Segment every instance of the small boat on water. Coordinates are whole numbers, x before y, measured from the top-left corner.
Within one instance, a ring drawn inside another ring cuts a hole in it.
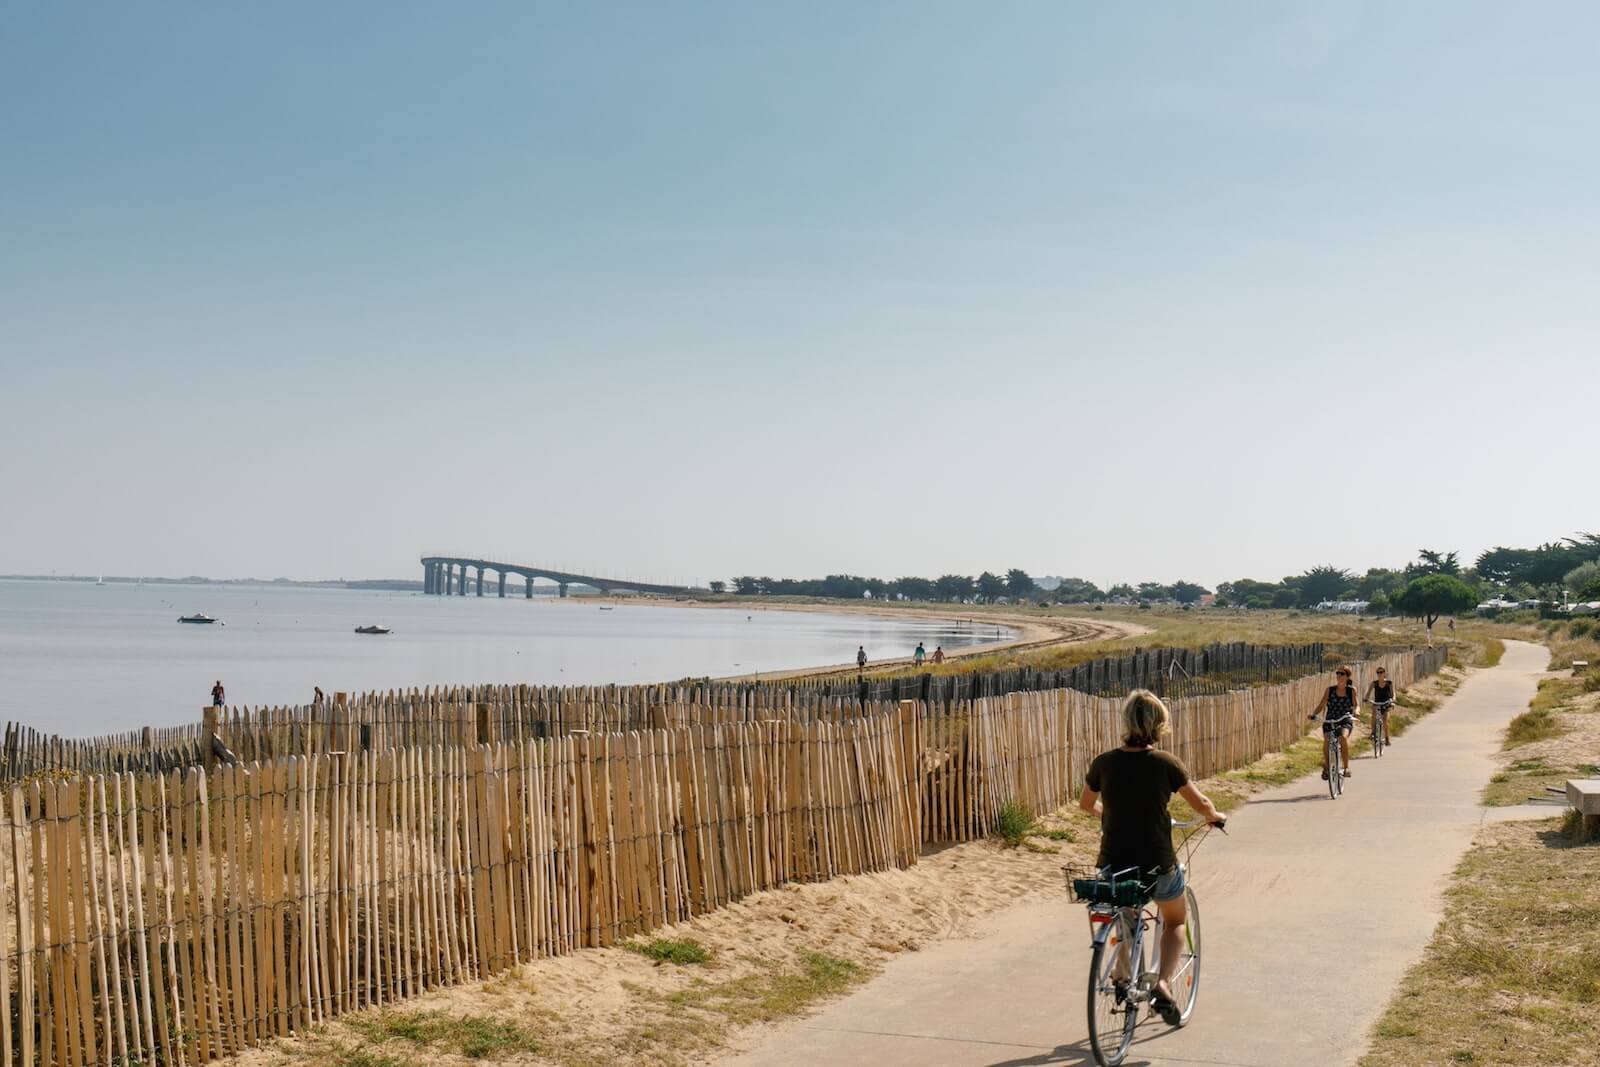
[[[613,607],[609,606],[600,606],[598,610],[605,611],[609,611],[613,610]]]
[[[194,613],[196,614],[183,616],[179,617],[177,621],[181,623],[198,624],[212,624],[218,620],[203,613]]]
[[[369,635],[378,635],[389,634],[393,631],[387,627],[379,625],[368,625],[355,628],[355,633]]]

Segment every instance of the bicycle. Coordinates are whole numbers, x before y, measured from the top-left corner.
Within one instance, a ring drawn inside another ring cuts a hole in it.
[[[1368,702],[1373,709],[1372,739],[1374,758],[1382,758],[1383,750],[1389,745],[1389,729],[1387,723],[1387,716],[1389,712],[1395,705],[1395,701],[1391,699],[1386,701]]]
[[[1354,716],[1343,716],[1335,720],[1328,720],[1322,716],[1315,716],[1312,721],[1322,723],[1331,722],[1337,724],[1339,728],[1324,733],[1328,784],[1331,799],[1337,799],[1342,793],[1344,774],[1342,750],[1339,741],[1343,726],[1348,724],[1353,731]]]
[[[1152,904],[1151,891],[1161,871],[1115,870],[1070,868],[1066,870],[1075,900],[1087,904],[1092,944],[1087,1000],[1090,1043],[1097,1063],[1104,1067],[1117,1067],[1127,1054],[1144,1005],[1153,1003],[1156,982],[1160,973],[1161,919]],[[1177,1027],[1185,1026],[1192,1016],[1197,999],[1201,959],[1201,931],[1197,900],[1192,886],[1186,885],[1185,951],[1169,982],[1179,1011]],[[1199,817],[1172,826],[1190,831],[1178,845],[1184,856],[1179,869],[1187,870],[1193,853],[1212,826]],[[1147,940],[1146,930],[1155,931]]]

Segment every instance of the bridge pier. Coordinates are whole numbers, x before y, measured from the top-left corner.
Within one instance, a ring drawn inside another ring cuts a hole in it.
[[[591,576],[496,560],[458,557],[428,556],[420,560],[424,570],[422,588],[425,595],[446,596],[485,596],[486,572],[493,572],[494,594],[503,599],[518,576],[524,580],[524,598],[534,598],[533,584],[536,578],[554,583],[560,598],[572,597],[572,586],[592,588],[604,595],[615,595],[618,589],[646,594],[676,595],[690,590],[681,586],[634,582],[600,576]]]

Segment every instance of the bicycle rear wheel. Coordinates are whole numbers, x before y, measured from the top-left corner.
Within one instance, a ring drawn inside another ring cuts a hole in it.
[[[1102,1067],[1117,1067],[1126,1056],[1138,1018],[1138,1005],[1131,995],[1137,985],[1133,978],[1143,969],[1141,961],[1134,960],[1125,936],[1124,924],[1120,918],[1113,922],[1105,937],[1096,941],[1092,952],[1088,988],[1088,1015],[1090,1044],[1097,1062]],[[1121,991],[1118,990],[1117,972],[1127,976],[1121,980]]]
[[[1197,1000],[1201,961],[1201,928],[1197,900],[1192,887],[1186,887],[1185,894],[1187,913],[1184,951],[1170,982],[1174,997],[1182,1015],[1177,1025],[1181,1027],[1187,1023],[1192,1015]]]

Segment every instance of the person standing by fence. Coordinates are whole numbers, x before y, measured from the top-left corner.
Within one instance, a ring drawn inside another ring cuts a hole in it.
[[[219,678],[211,689],[212,707],[220,708],[225,705],[225,690]]]
[[[858,651],[856,657],[856,662],[859,670],[863,670],[867,664],[867,655],[864,650],[864,645],[858,647]]]
[[[931,661],[935,666],[943,663],[945,659],[945,655],[942,649],[942,645],[937,645],[931,657]]]
[[[920,668],[924,663],[926,652],[924,644],[920,640],[914,651],[913,658],[915,666]]]

